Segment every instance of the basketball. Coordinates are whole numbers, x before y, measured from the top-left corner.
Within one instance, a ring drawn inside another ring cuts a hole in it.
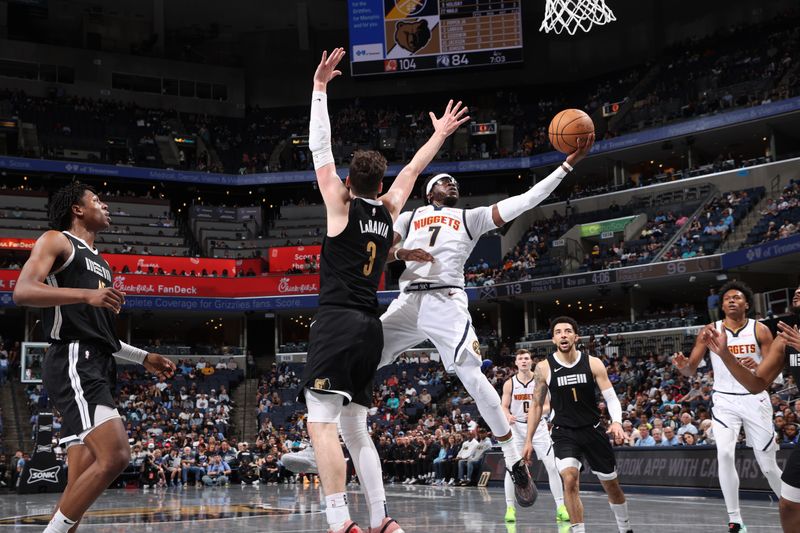
[[[566,109],[555,115],[550,124],[548,130],[549,138],[552,145],[557,151],[567,154],[574,152],[578,147],[578,138],[585,138],[594,132],[594,124],[591,118],[584,111],[577,109]]]

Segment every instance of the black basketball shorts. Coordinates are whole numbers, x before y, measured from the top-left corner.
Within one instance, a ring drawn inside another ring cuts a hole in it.
[[[66,443],[80,440],[79,436],[91,429],[98,423],[106,420],[95,420],[96,406],[104,406],[113,409],[117,408],[113,399],[113,393],[116,386],[116,364],[113,356],[106,350],[102,350],[92,344],[76,341],[51,344],[45,355],[42,374],[43,384],[53,406],[62,417],[61,442]]]
[[[561,469],[564,461],[572,458],[580,462],[585,458],[593,472],[602,480],[607,476],[615,475],[616,462],[614,452],[607,435],[606,435],[601,423],[598,427],[590,426],[579,428],[571,428],[560,426],[554,426],[551,435],[556,459],[562,463]]]
[[[378,316],[359,310],[341,307],[327,307],[319,310],[311,324],[307,360],[303,370],[298,397],[298,401],[305,402],[304,389],[307,388],[315,392],[339,394],[344,397],[344,406],[351,402],[368,407],[372,404],[373,379],[380,360],[383,347],[383,330]]]

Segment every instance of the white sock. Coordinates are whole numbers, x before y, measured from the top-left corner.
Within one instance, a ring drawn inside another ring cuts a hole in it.
[[[505,496],[507,507],[515,507],[515,493],[514,484],[510,473],[507,471],[505,474],[504,482]]]
[[[347,496],[345,492],[337,493],[326,496],[326,515],[329,526],[332,531],[336,531],[343,528],[345,524],[350,518],[347,502]]]
[[[513,436],[510,435],[507,441],[502,441],[498,440],[504,455],[506,468],[509,471],[522,457],[514,442]]]
[[[68,533],[69,531],[74,525],[77,522],[68,518],[58,509],[52,518],[44,532],[45,533]]]
[[[628,511],[627,502],[621,504],[617,504],[609,503],[609,504],[615,516],[620,533],[625,533],[631,529]]]
[[[576,523],[578,524],[573,524],[571,527],[571,532],[574,533],[585,533],[585,524],[583,523]]]
[[[739,510],[738,508],[733,511],[728,511],[729,521],[734,523],[743,524],[743,520],[741,516],[740,509]]]

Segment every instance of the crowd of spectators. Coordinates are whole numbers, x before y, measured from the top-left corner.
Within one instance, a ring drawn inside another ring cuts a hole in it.
[[[760,212],[761,218],[751,230],[743,245],[750,245],[763,243],[788,237],[797,233],[800,220],[800,180],[794,179],[783,189],[780,195],[771,199],[766,207]]]

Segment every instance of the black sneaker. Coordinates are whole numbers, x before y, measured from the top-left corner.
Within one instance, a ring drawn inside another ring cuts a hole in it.
[[[747,528],[742,524],[733,522],[728,523],[728,529],[729,533],[745,533],[747,532]]]
[[[538,496],[538,492],[532,480],[527,466],[521,458],[517,463],[515,463],[510,471],[513,482],[514,482],[515,496],[517,503],[522,507],[529,507],[534,504]]]

